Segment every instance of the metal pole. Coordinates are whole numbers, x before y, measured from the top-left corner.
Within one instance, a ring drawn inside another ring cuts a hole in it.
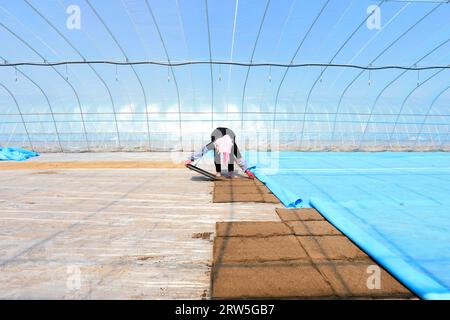
[[[270,3],[270,0],[267,0],[263,15],[261,21],[255,41],[250,59],[250,64],[251,62],[252,64],[257,45],[261,32],[265,19]],[[247,71],[244,83],[242,96],[241,109],[241,135],[243,132],[243,118],[244,108],[245,98],[246,88],[250,71],[250,65],[247,69]]]
[[[17,108],[25,131],[27,136],[28,141],[32,150],[35,151],[32,143],[30,137],[27,127],[25,123],[23,115],[21,111],[21,109],[15,96],[4,84],[0,83],[0,86],[3,87],[6,92],[10,95],[14,102]]]
[[[178,105],[179,135],[180,145],[181,151],[183,151],[182,127],[181,110],[181,105],[179,89],[177,80],[172,66],[170,66],[171,73],[174,80],[177,96]],[[171,60],[161,32],[158,24],[155,17],[152,9],[148,1],[149,0],[146,0],[146,2],[147,8],[152,18],[154,24],[159,36],[162,45],[168,62],[170,65],[171,61]]]

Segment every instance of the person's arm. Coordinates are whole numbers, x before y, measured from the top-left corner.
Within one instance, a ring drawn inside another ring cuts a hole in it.
[[[235,144],[237,160],[236,159],[237,163],[244,173],[245,172],[248,176],[249,178],[254,179],[255,177],[253,173],[249,170],[246,162],[244,158],[243,158],[237,145]]]
[[[241,157],[237,159],[237,162],[241,169],[246,173],[249,178],[254,179],[255,177],[253,173],[249,170],[245,160],[245,159]]]
[[[186,166],[187,165],[190,164],[194,161],[200,159],[200,158],[211,150],[214,149],[214,145],[212,142],[204,146],[200,149],[196,151],[192,152],[188,159],[184,162]]]
[[[245,172],[249,169],[248,168],[247,164],[244,158],[240,157],[241,158],[237,158],[237,163],[242,170],[244,172]]]

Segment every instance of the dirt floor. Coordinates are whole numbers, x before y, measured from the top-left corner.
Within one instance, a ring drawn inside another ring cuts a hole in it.
[[[0,164],[0,169],[7,170],[40,170],[63,169],[132,169],[161,168],[184,168],[183,164],[179,163],[173,163],[169,161],[65,161],[61,162],[6,162]]]
[[[0,188],[0,299],[200,299],[209,297],[213,236],[216,221],[263,220],[277,220],[274,203],[212,203],[212,193],[214,184],[195,173],[184,168],[172,168],[179,165],[187,154],[175,155],[168,153],[85,153],[81,154],[45,154],[17,164],[24,167],[32,164],[45,163],[78,162],[80,167],[68,169],[54,166],[44,169],[26,167],[21,170],[11,170],[8,162],[0,162],[0,171],[6,179]],[[134,168],[124,167],[123,162],[146,161],[171,164],[162,168]],[[85,168],[87,162],[100,162],[104,165],[108,161],[117,161],[117,168]],[[210,170],[214,167],[206,158],[200,165]]]
[[[186,158],[188,153],[178,152],[120,152],[98,153],[46,153],[39,156],[31,158],[26,161],[19,162],[9,161],[0,161],[0,170],[41,170],[64,169],[137,169],[160,168],[184,168],[182,161]]]
[[[211,296],[215,299],[243,299],[267,298],[312,299],[415,299],[414,295],[362,251],[338,230],[324,219],[315,209],[284,209],[276,208],[280,222],[269,221],[265,222],[242,221],[238,222],[217,222],[213,251],[213,265],[211,275]],[[379,274],[377,278],[372,277],[374,273]]]
[[[256,179],[250,179],[243,177],[237,177],[237,178],[215,181],[214,185],[213,198],[214,203],[246,202],[259,202],[280,204],[280,202],[265,185]]]
[[[368,272],[376,264],[313,209],[291,210],[283,209],[274,195],[258,181],[235,179],[214,183],[183,167],[181,163],[187,154],[163,153],[119,153],[46,154],[22,163],[0,162],[0,169],[8,182],[0,185],[0,299],[194,299],[211,298],[413,298],[412,294],[381,268],[381,289],[367,289]],[[213,172],[213,164],[206,161],[198,165]],[[216,193],[226,196],[218,200]]]

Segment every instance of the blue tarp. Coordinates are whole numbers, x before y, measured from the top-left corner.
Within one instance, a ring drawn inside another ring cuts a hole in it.
[[[279,152],[277,164],[273,156],[271,161],[256,161],[258,167],[254,171],[257,177],[267,184],[287,207],[314,207],[339,229],[419,296],[425,299],[450,299],[450,154],[442,152],[412,153],[331,153]],[[270,158],[264,153],[256,157]]]
[[[4,147],[0,147],[0,160],[5,160],[22,161],[28,159],[28,158],[38,156],[39,154],[35,152],[20,148],[8,147],[2,148]]]

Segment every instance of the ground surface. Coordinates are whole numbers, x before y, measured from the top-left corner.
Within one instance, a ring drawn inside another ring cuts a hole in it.
[[[22,170],[11,170],[8,163],[0,163],[0,169],[4,178],[0,190],[0,298],[40,299],[75,298],[98,299],[154,299],[179,298],[196,299],[209,296],[210,278],[210,265],[212,261],[212,239],[216,221],[250,220],[279,221],[274,209],[282,205],[263,203],[212,203],[213,183],[202,179],[196,174],[183,168],[175,168],[183,158],[185,154],[157,153],[114,153],[102,154],[91,153],[87,154],[46,154],[22,163],[23,167],[31,164],[48,163],[45,167],[27,167]],[[102,169],[97,166],[87,169],[88,164],[100,161],[111,162],[148,161],[157,163],[161,168],[150,168]],[[77,161],[81,169],[61,169],[62,164]],[[211,165],[205,162],[202,166],[211,170]]]
[[[270,221],[266,222],[260,221],[218,222],[216,226],[216,235],[214,242],[211,297],[216,299],[256,299],[260,298],[319,299],[411,299],[416,297],[412,293],[382,268],[325,219],[314,209],[276,209],[281,221],[277,222]]]
[[[271,190],[285,204],[294,203],[301,206],[316,208],[335,226],[362,248],[371,256],[421,297],[425,299],[442,299],[450,296],[450,153],[444,152],[291,152],[282,151],[272,157],[273,163],[268,162],[267,168],[262,165],[255,171],[256,176],[267,182]],[[302,201],[299,205],[299,197]]]

